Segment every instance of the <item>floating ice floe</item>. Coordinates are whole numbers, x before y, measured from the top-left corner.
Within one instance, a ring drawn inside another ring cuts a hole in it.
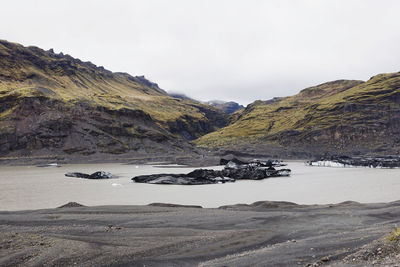
[[[60,167],[62,166],[57,163],[49,163],[47,164],[43,164],[36,166],[39,167]]]
[[[348,165],[341,163],[333,161],[327,160],[324,160],[320,161],[312,161],[307,164],[311,166],[328,167],[341,167],[339,168],[348,167],[353,167],[352,165]]]

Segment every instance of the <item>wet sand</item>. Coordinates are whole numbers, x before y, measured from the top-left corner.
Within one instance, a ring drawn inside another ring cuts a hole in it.
[[[362,204],[351,202],[333,205],[298,205],[286,202],[258,202],[251,205],[235,205],[222,207],[218,209],[208,209],[160,204],[144,206],[113,206],[73,207],[28,211],[0,212],[0,266],[22,265],[27,266],[53,266],[68,265],[89,266],[279,266],[307,266],[307,264],[323,264],[343,266],[347,261],[351,266],[363,265],[367,262],[361,257],[352,257],[375,242],[382,247],[383,237],[400,225],[400,201],[383,204]]]

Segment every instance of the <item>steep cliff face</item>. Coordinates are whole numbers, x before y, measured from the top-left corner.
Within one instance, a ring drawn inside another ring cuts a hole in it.
[[[114,154],[131,152],[136,154],[187,152],[193,148],[186,142],[226,125],[227,117],[224,113],[210,106],[191,101],[172,98],[156,84],[147,80],[142,76],[133,77],[125,73],[113,73],[89,62],[83,62],[68,55],[58,54],[35,47],[28,47],[0,40],[0,156],[21,156],[67,154],[80,154],[85,155],[97,153]]]
[[[247,107],[236,119],[233,123],[213,133],[204,136],[195,141],[197,145],[210,148],[221,147],[234,150],[240,148],[253,152],[266,153],[270,152],[285,155],[316,155],[328,153],[335,154],[388,153],[400,153],[400,72],[391,74],[382,74],[372,77],[368,82],[340,80],[305,89],[295,96],[276,99],[269,101],[257,101]]]

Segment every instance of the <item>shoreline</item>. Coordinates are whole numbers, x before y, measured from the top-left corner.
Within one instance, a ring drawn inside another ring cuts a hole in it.
[[[152,165],[153,163],[174,164],[186,165],[192,167],[202,167],[219,165],[220,158],[235,154],[223,154],[205,153],[203,154],[163,155],[143,155],[137,156],[129,154],[130,155],[105,155],[81,156],[56,155],[44,156],[12,157],[0,157],[0,166],[24,166],[46,164],[56,162],[60,164],[79,164],[85,162],[84,164],[93,164],[112,163],[131,164]],[[243,156],[236,156],[243,159],[250,160],[255,158],[260,159],[276,159],[284,161],[304,161],[311,160],[308,158],[298,158],[294,157],[290,158],[276,158],[269,155],[262,156],[256,153],[254,156],[249,155]]]
[[[76,204],[71,204],[61,208],[19,211],[0,211],[0,235],[1,245],[0,265],[7,266],[16,264],[27,265],[71,265],[76,264],[82,266],[99,265],[123,266],[127,265],[166,266],[246,266],[250,265],[263,266],[286,266],[316,264],[342,265],[347,264],[354,266],[392,261],[399,255],[397,235],[395,240],[388,241],[388,235],[400,225],[400,201],[386,203],[364,204],[350,201],[337,204],[323,205],[300,205],[289,202],[260,201],[249,205],[241,204],[224,206],[219,208],[202,208],[190,206],[159,203],[143,206],[106,206],[80,207]]]

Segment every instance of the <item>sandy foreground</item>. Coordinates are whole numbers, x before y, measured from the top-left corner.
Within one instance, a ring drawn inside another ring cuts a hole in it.
[[[67,207],[52,209],[28,211],[0,212],[0,266],[68,266],[72,265],[85,266],[289,266],[331,265],[338,266],[362,266],[374,264],[392,266],[396,265],[398,260],[398,236],[388,234],[400,226],[400,201],[383,204],[363,204],[349,202],[333,205],[319,205],[305,206],[284,202],[257,202],[251,205],[239,205],[227,206],[216,209],[208,209],[162,204],[143,206],[121,206]]]

